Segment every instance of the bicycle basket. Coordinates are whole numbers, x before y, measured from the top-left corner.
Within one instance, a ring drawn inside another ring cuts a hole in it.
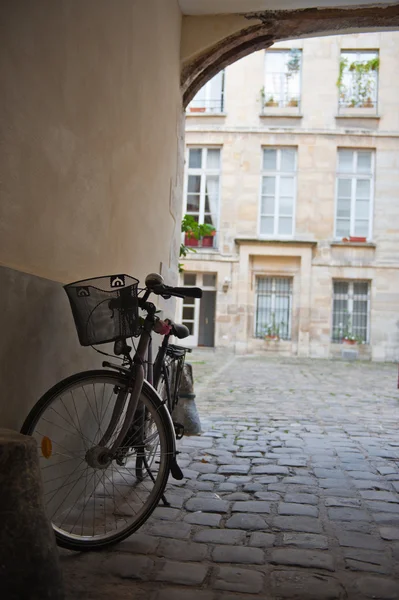
[[[72,311],[80,343],[83,346],[106,343],[136,335],[139,329],[138,300],[137,296],[139,280],[126,275],[113,275],[84,280],[68,284],[64,288],[68,296]]]

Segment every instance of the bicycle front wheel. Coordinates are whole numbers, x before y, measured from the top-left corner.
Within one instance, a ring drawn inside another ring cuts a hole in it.
[[[123,540],[139,528],[148,518],[157,505],[166,485],[174,452],[173,432],[164,408],[155,393],[144,386],[139,401],[138,416],[132,425],[135,434],[125,447],[119,448],[115,459],[101,464],[95,460],[96,449],[110,421],[118,394],[126,390],[127,400],[108,446],[112,445],[122,426],[130,397],[127,378],[120,374],[107,371],[88,371],[65,379],[47,392],[32,409],[20,432],[34,437],[37,443],[44,490],[46,509],[53,526],[58,545],[73,550],[95,550]],[[144,455],[148,477],[137,477],[136,460]]]

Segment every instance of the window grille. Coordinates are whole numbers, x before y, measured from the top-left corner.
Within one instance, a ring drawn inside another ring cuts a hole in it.
[[[257,277],[256,282],[256,316],[255,333],[256,337],[263,337],[268,334],[277,336],[285,340],[291,339],[292,288],[292,278],[285,278]]]
[[[370,298],[370,287],[369,282],[363,281],[345,281],[333,281],[333,309],[332,342],[341,342],[346,335],[352,335],[357,337],[359,341],[369,343],[369,320]]]

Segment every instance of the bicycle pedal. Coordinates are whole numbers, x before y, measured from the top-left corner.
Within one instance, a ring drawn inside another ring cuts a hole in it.
[[[178,440],[182,439],[182,438],[184,435],[184,427],[182,424],[174,422],[174,428],[177,441]]]

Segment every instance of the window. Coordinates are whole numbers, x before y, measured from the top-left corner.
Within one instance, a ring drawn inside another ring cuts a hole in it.
[[[294,233],[294,214],[296,179],[296,148],[263,148],[263,157],[262,182],[260,210],[260,236],[292,236]]]
[[[379,57],[378,51],[365,51],[341,51],[339,79],[338,81],[339,93],[339,109],[367,108],[376,110],[377,104]]]
[[[374,156],[371,150],[338,149],[338,158],[337,189],[335,232],[335,237],[339,239],[352,236],[368,239],[372,238],[372,201]]]
[[[220,148],[190,148],[188,156],[187,192],[186,197],[186,213],[192,216],[200,224],[209,224],[217,229],[217,224],[219,208],[220,178],[220,166],[221,152]],[[206,236],[199,241],[199,245],[210,247],[214,247],[216,238],[215,236]],[[186,245],[198,245],[197,240],[187,239],[186,235]]]
[[[265,56],[265,84],[262,93],[265,107],[299,107],[300,101],[300,76],[302,53],[300,49],[292,49],[290,50],[274,50],[266,51]]]
[[[340,342],[347,335],[353,335],[367,344],[369,340],[369,317],[370,289],[369,282],[363,281],[333,281],[333,314],[332,337],[332,342]]]
[[[292,301],[292,278],[285,278],[256,277],[256,316],[255,333],[256,337],[263,337],[269,333],[286,340],[291,339],[291,323]]]
[[[225,78],[224,71],[221,71],[203,86],[195,96],[188,106],[188,112],[193,113],[222,113],[224,110],[224,80]]]

